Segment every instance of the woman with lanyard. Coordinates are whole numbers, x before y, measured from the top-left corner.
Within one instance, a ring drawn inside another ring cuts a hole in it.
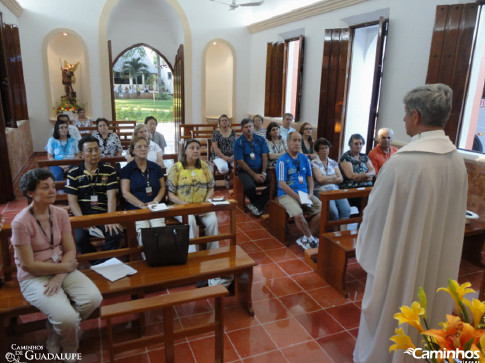
[[[69,217],[64,209],[53,206],[57,194],[52,173],[45,169],[38,168],[30,171],[23,175],[20,181],[20,190],[31,204],[19,213],[12,222],[12,243],[14,247],[18,281],[24,298],[47,316],[47,328],[49,335],[46,344],[47,351],[54,354],[61,353],[64,362],[76,362],[79,357],[77,353],[79,343],[80,321],[88,318],[93,311],[101,304],[102,296],[93,282],[77,269],[76,250],[72,235]]]
[[[163,172],[159,165],[151,161],[147,160],[147,156],[149,147],[148,142],[144,137],[138,136],[134,136],[130,142],[129,153],[134,159],[121,169],[121,189],[123,197],[127,201],[126,208],[128,210],[147,208],[151,204],[157,204],[161,202],[165,194],[165,184]],[[141,246],[141,236],[140,229],[145,228],[163,226],[165,225],[164,217],[155,219],[136,221],[136,229],[138,233],[138,241]]]
[[[314,148],[317,154],[317,157],[311,161],[312,170],[315,183],[314,194],[318,197],[320,191],[339,190],[339,184],[342,183],[343,179],[338,163],[334,160],[328,157],[331,144],[326,138],[320,138],[315,141]],[[341,199],[339,200],[331,200],[329,203],[329,220],[336,220],[349,218],[351,211],[349,203],[347,199]]]
[[[184,144],[180,161],[174,164],[170,171],[167,179],[169,200],[175,204],[183,204],[198,203],[206,201],[213,197],[215,182],[209,167],[206,162],[200,159],[200,141],[193,139],[188,139]],[[205,227],[208,236],[218,235],[218,220],[215,212],[209,212],[204,214],[198,215]],[[189,215],[188,221],[190,238],[195,238],[197,229],[197,223],[194,215]],[[209,285],[222,284],[227,287],[231,284],[233,278],[215,278],[208,281]],[[208,249],[219,247],[219,241],[206,244]],[[195,245],[189,245],[189,252],[195,252]]]
[[[95,121],[97,130],[92,133],[92,136],[99,140],[100,149],[101,153],[101,157],[118,156],[122,156],[122,147],[121,143],[117,134],[113,132],[110,132],[109,127],[108,121],[104,118],[99,118]]]
[[[64,119],[56,121],[54,128],[53,136],[49,138],[48,142],[45,148],[47,152],[48,160],[56,160],[73,159],[79,156],[78,141],[69,134],[68,127],[69,123]],[[65,179],[65,174],[69,169],[69,165],[64,165],[60,166],[51,166],[50,169],[54,177],[54,181],[61,181]]]

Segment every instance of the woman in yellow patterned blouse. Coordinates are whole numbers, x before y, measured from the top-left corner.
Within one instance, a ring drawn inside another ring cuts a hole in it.
[[[197,203],[207,201],[213,196],[215,183],[212,173],[207,163],[200,159],[200,142],[194,139],[188,139],[184,145],[180,161],[174,164],[170,171],[167,179],[169,200],[175,204],[184,204]],[[204,225],[207,236],[218,235],[218,223],[215,211],[197,215]],[[188,221],[190,238],[195,238],[197,227],[196,219],[193,215],[189,215]],[[231,282],[233,278],[215,278],[208,281],[209,285],[221,284],[228,286]],[[219,241],[207,243],[207,249],[219,248]],[[195,251],[195,245],[189,245],[189,252]]]

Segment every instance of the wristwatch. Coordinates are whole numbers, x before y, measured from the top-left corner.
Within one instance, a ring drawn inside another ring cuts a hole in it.
[[[262,173],[266,178],[267,174],[266,172],[262,172]]]

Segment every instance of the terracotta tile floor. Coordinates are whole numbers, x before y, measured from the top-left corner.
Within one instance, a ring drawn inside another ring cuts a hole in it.
[[[304,262],[302,250],[294,243],[287,247],[275,239],[268,233],[260,220],[237,210],[237,241],[252,257],[258,264],[254,269],[253,297],[254,317],[249,317],[233,296],[226,298],[224,316],[225,333],[224,358],[225,362],[322,362],[351,363],[359,324],[360,304],[365,284],[365,273],[354,259],[349,264],[347,275],[350,298],[344,298],[337,293]],[[105,324],[97,318],[82,323],[84,334],[81,341],[80,351],[83,355],[82,363],[107,361],[105,333]],[[175,356],[177,362],[214,362],[213,335],[206,334],[179,340],[176,345]],[[213,317],[214,309],[212,301],[203,301],[176,307],[175,314],[175,327],[186,327],[199,321],[205,321]],[[140,347],[134,350],[116,353],[117,362],[165,362],[163,343],[155,346]],[[460,282],[471,281],[475,289],[479,289],[483,270],[463,260],[460,271]],[[132,323],[133,315],[118,320],[114,327],[116,339],[122,340],[137,335]],[[18,200],[0,206],[0,211],[7,223],[27,204],[21,197],[17,185],[16,192]],[[45,344],[46,331],[39,331],[12,338],[12,342],[19,344]],[[160,332],[163,318],[160,311],[146,313],[147,333],[154,334]],[[221,231],[229,230],[227,213],[218,215]],[[226,191],[217,190],[216,195],[227,195]],[[293,242],[297,236],[293,234],[290,238]],[[193,287],[179,287],[171,291]],[[27,318],[38,319],[38,314]],[[32,161],[27,167],[33,167]]]

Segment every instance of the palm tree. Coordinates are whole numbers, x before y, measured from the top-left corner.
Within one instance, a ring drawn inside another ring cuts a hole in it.
[[[141,57],[136,57],[138,58],[133,58],[129,61],[125,61],[123,67],[123,71],[124,71],[128,72],[130,79],[130,84],[132,84],[132,79],[136,80],[138,75],[148,70],[148,68],[146,64],[142,62],[140,62]]]

